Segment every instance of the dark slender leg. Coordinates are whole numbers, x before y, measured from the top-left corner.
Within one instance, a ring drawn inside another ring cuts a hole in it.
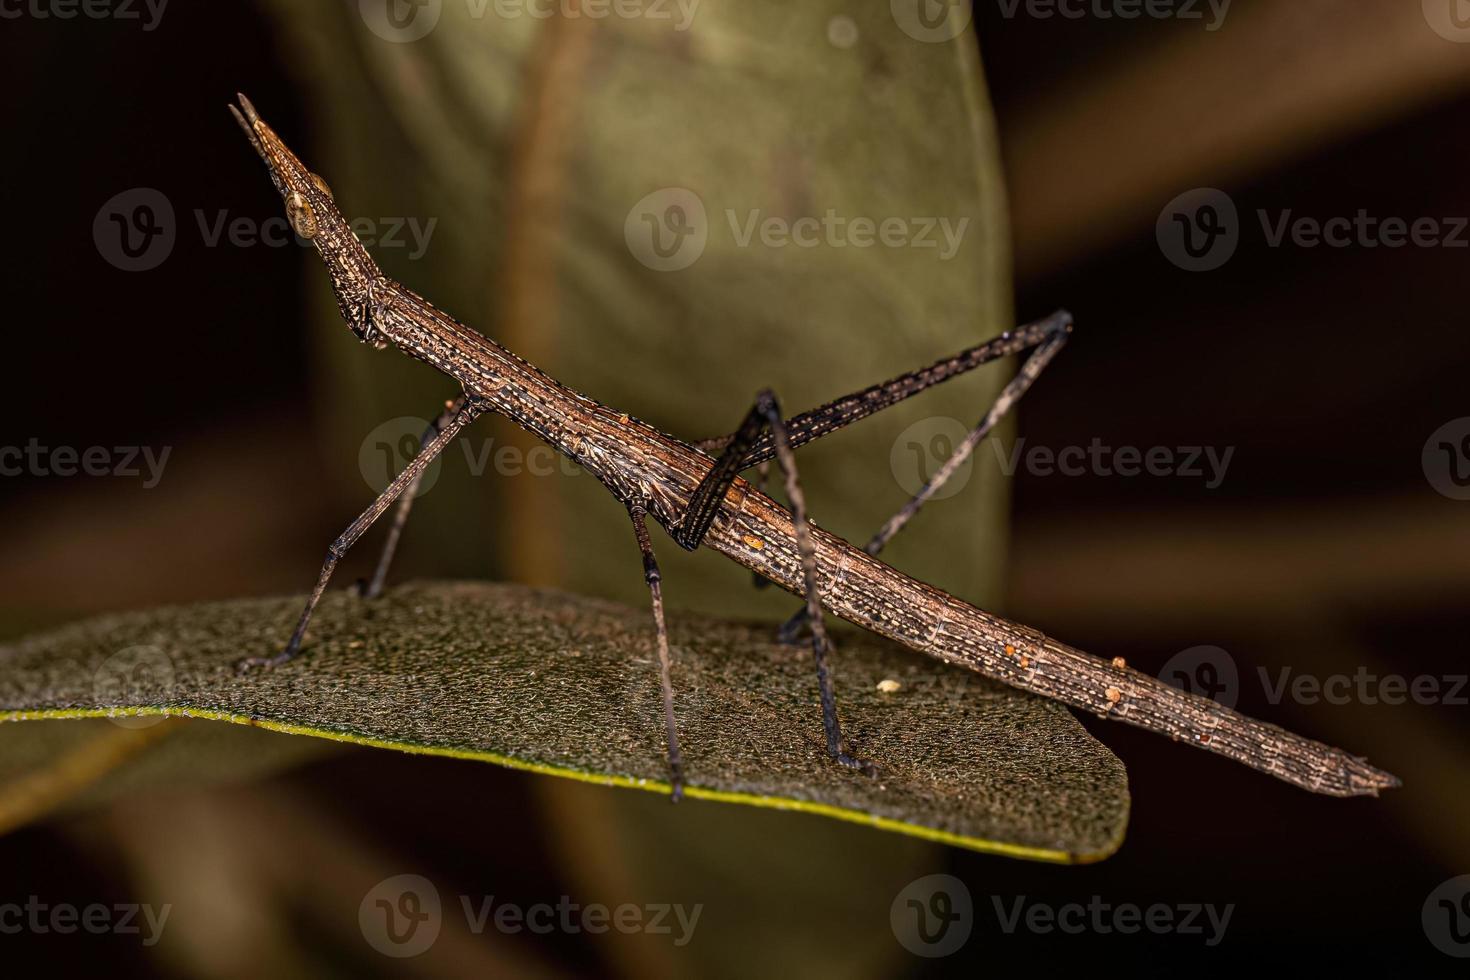
[[[790,419],[786,423],[791,445],[793,449],[845,427],[956,376],[997,359],[1016,354],[1070,333],[1072,326],[1071,314],[1060,311],[1044,319],[1021,327],[924,368],[844,397]],[[773,441],[768,434],[755,442],[740,466],[742,471],[774,456]],[[694,442],[695,447],[712,454],[727,449],[736,436],[723,436]]]
[[[739,428],[728,441],[712,468],[708,471],[691,497],[689,505],[674,535],[675,541],[682,547],[692,551],[699,546],[718,512],[723,499],[740,472],[747,467],[743,460],[755,445],[766,423],[761,405],[757,403],[746,416]]]
[[[634,505],[629,508],[636,539],[642,555],[645,580],[650,591],[652,608],[655,623],[657,651],[660,663],[660,673],[673,801],[678,802],[683,794],[683,769],[674,712],[671,676],[671,662],[661,588],[661,576],[646,527],[646,513],[642,506]]]
[[[877,555],[886,544],[948,480],[1026,392],[1066,342],[1066,335],[1061,335],[1050,340],[1034,351],[1023,364],[1019,372],[1004,388],[986,415],[907,504],[891,517],[866,545],[865,550],[872,555]]]
[[[981,421],[967,435],[917,493],[894,514],[864,546],[866,553],[876,556],[886,545],[942,487],[1028,390],[1067,341],[1068,332],[1062,331],[1053,335],[1028,356],[1015,376],[1004,388]],[[778,636],[784,642],[793,642],[808,619],[807,610],[800,609],[778,629]]]
[[[805,505],[791,443],[774,394],[767,389],[759,394],[755,404],[694,493],[684,519],[677,530],[676,541],[690,550],[698,547],[718,511],[719,504],[743,467],[742,461],[765,429],[770,429],[772,449],[785,477],[785,488],[791,507],[797,549],[802,565],[808,615],[812,624],[812,645],[819,686],[824,728],[829,755],[839,762],[873,775],[876,771],[871,764],[855,758],[844,751],[832,682],[825,658],[830,647],[822,618],[815,548],[807,521]]]
[[[421,469],[403,492],[393,518],[376,567],[371,579],[364,583],[359,583],[359,592],[364,598],[373,599],[381,595],[387,575],[416,496],[423,473]],[[446,403],[446,407],[439,417],[427,427],[422,437],[420,450],[458,414],[465,404],[468,396],[462,396]]]
[[[804,496],[800,486],[794,454],[774,394],[764,390],[758,397],[757,408],[763,415],[771,431],[775,453],[785,478],[785,487],[791,508],[797,548],[803,568],[806,596],[806,609],[811,626],[813,651],[819,686],[824,727],[829,755],[842,764],[875,776],[876,770],[872,764],[849,755],[844,750],[832,681],[826,663],[826,656],[830,645],[825,629],[818,585],[815,547],[807,520]]]
[[[379,496],[330,546],[315,587],[288,643],[280,654],[267,658],[250,658],[242,661],[241,667],[274,667],[293,659],[300,651],[301,643],[313,613],[337,564],[360,537],[405,490],[456,436],[463,428],[484,410],[477,404],[469,401],[432,440],[424,446],[408,465]]]

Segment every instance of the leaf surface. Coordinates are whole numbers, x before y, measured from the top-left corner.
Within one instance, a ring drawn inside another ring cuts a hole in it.
[[[345,590],[327,594],[316,617],[306,655],[272,671],[237,672],[239,658],[273,651],[300,610],[298,598],[243,600],[102,617],[32,638],[0,651],[0,719],[16,721],[104,716],[177,716],[211,719],[392,749],[480,760],[607,785],[667,791],[663,726],[649,612],[607,602],[509,585],[430,583],[403,587],[368,605]],[[1125,827],[1129,799],[1123,765],[1063,708],[865,635],[840,633],[834,662],[845,729],[853,747],[881,769],[876,780],[833,764],[826,757],[809,649],[774,643],[771,627],[683,615],[672,618],[676,698],[690,796],[812,812],[984,851],[1047,861],[1096,861],[1116,849]],[[16,726],[0,727],[0,772],[18,769],[10,755],[35,743]]]

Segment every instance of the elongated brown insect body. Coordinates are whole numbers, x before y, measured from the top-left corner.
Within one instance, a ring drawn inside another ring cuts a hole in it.
[[[336,563],[373,521],[415,484],[424,466],[475,417],[487,411],[504,415],[583,467],[629,509],[638,531],[646,514],[686,548],[708,546],[792,593],[810,598],[804,616],[811,629],[830,753],[838,761],[870,772],[873,767],[845,752],[826,668],[822,610],[936,658],[1086,711],[1141,727],[1230,758],[1315,792],[1344,796],[1368,794],[1399,784],[1394,777],[1345,752],[1250,718],[1116,662],[1103,661],[908,577],[873,556],[933,490],[927,486],[864,550],[807,523],[791,450],[979,364],[1036,349],[956,456],[969,452],[1034,380],[1071,331],[1070,317],[1060,313],[918,371],[790,419],[782,419],[773,395],[763,392],[743,427],[730,437],[689,444],[578,393],[384,276],[354,236],[321,180],[299,161],[242,97],[237,117],[268,167],[294,222],[309,223],[344,317],[359,339],[381,346],[388,343],[459,381],[466,395],[435,422],[421,452],[378,500],[333,544],[315,591],[285,652],[261,663],[279,664],[297,655],[311,613]],[[736,474],[774,457],[786,472],[790,511]],[[654,601],[665,680],[668,676],[657,565],[645,532],[637,537]],[[402,503],[371,593],[379,587],[412,493]],[[676,791],[679,784],[677,737],[666,683],[665,698]]]

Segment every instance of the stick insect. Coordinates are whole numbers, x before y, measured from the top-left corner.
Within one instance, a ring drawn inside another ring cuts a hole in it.
[[[837,763],[873,776],[877,770],[844,741],[828,661],[827,612],[931,656],[1017,687],[1211,751],[1312,791],[1339,796],[1374,795],[1400,781],[1351,754],[1236,713],[1209,699],[1177,689],[1120,661],[1105,662],[908,577],[875,557],[1022,397],[1068,340],[1073,321],[1061,311],[930,365],[788,418],[771,390],[763,390],[733,435],[685,443],[576,392],[384,275],[355,236],[324,181],[291,152],[243,95],[231,111],[267,167],[294,231],[313,242],[324,263],[342,316],[359,340],[382,350],[390,345],[457,380],[463,391],[428,428],[419,451],[377,499],[331,544],[312,593],[286,646],[276,656],[246,660],[241,667],[275,668],[299,656],[310,619],[339,562],[373,523],[398,501],[378,565],[362,592],[368,599],[380,594],[422,473],[473,420],[490,411],[507,417],[594,475],[627,509],[650,597],[660,675],[672,798],[680,798],[685,777],[675,716],[661,576],[647,526],[650,517],[683,549],[711,548],[806,601],[783,629],[788,636],[809,630],[827,753]],[[794,450],[983,364],[1025,353],[1021,366],[980,421],[924,486],[861,550],[809,522]],[[739,475],[775,460],[783,476],[789,511]]]

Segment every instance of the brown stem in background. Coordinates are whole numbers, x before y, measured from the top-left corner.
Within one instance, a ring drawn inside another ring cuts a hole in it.
[[[579,94],[592,47],[594,24],[588,17],[559,15],[544,20],[527,64],[521,116],[511,142],[513,151],[507,200],[508,215],[502,274],[496,278],[496,320],[506,345],[536,363],[554,363],[557,316],[556,256],[566,173],[580,102]],[[516,579],[531,585],[553,585],[561,581],[560,548],[555,539],[561,524],[555,513],[557,491],[532,480],[518,479],[508,485],[509,509],[501,527],[508,568],[515,569]],[[539,443],[515,426],[504,426],[504,438],[524,452]]]
[[[1032,98],[1014,120],[1002,120],[1003,148],[1011,191],[1017,269],[1023,278],[1034,277],[1152,223],[1167,201],[1194,186],[1240,179],[1324,144],[1363,131],[1470,86],[1470,63],[1463,46],[1440,37],[1427,23],[1418,3],[1365,3],[1340,0],[1297,0],[1232,9],[1219,29],[1182,32],[1146,51],[1132,50],[1053,88],[1050,97]]]

